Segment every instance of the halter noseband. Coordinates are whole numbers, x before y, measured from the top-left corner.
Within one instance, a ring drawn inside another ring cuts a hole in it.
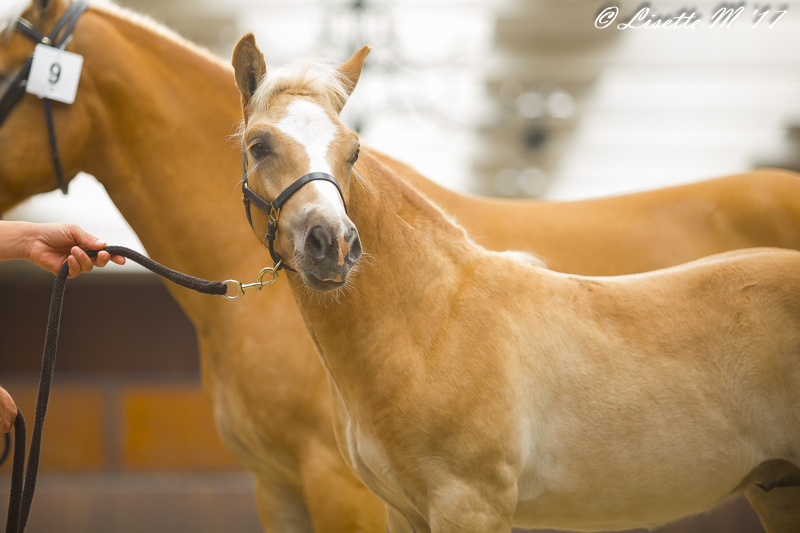
[[[295,272],[297,271],[288,265],[274,249],[274,244],[281,210],[286,201],[308,183],[317,180],[330,182],[335,186],[341,198],[346,214],[347,206],[341,189],[335,178],[331,174],[320,172],[312,172],[301,177],[287,187],[271,202],[261,197],[249,188],[248,181],[246,158],[246,148],[243,140],[242,153],[242,159],[243,175],[242,184],[243,202],[247,219],[254,231],[250,208],[251,203],[263,212],[269,216],[268,228],[265,238],[267,242],[269,252],[273,261],[273,267],[275,272],[283,269]]]
[[[63,49],[74,29],[79,17],[88,9],[88,5],[82,2],[75,2],[69,6],[48,35],[42,34],[28,21],[21,17],[16,20],[14,29],[35,43]],[[10,83],[9,87],[0,99],[0,126],[4,122],[11,111],[24,95],[34,56],[32,53],[21,69]],[[57,146],[57,142],[52,113],[52,100],[42,96],[47,124],[51,157],[59,187],[63,193],[67,195],[67,185],[64,179]]]

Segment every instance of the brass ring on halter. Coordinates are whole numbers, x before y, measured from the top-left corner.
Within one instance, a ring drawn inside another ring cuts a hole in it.
[[[244,295],[244,291],[241,282],[231,279],[229,279],[222,282],[227,285],[233,284],[236,289],[236,293],[232,296],[228,295],[227,293],[222,295],[227,299],[232,300],[240,299]]]
[[[241,298],[246,291],[253,290],[260,291],[264,285],[272,285],[278,280],[278,271],[282,262],[282,258],[274,267],[266,267],[260,270],[256,277],[255,282],[250,284],[243,284],[237,280],[230,279],[223,282],[224,284],[228,285],[232,284],[234,286],[236,293],[230,297],[227,293],[223,295],[226,299],[233,300]],[[273,277],[267,281],[263,281],[264,276],[268,273]]]
[[[273,284],[277,281],[278,277],[278,268],[283,259],[281,259],[275,267],[266,267],[261,270],[256,277],[256,282],[252,285],[259,285],[258,291],[261,285],[269,285]],[[263,276],[268,273],[270,273],[273,277],[268,281],[263,281]]]

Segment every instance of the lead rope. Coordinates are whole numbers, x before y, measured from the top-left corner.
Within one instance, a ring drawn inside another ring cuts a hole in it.
[[[53,374],[63,301],[69,270],[66,260],[58,272],[52,293],[34,422],[26,469],[25,463],[26,425],[22,414],[18,409],[14,427],[14,454],[11,481],[11,487],[6,528],[6,533],[24,533],[33,498],[36,484],[44,420],[48,404]],[[181,286],[204,294],[225,296],[230,299],[238,299],[249,289],[261,290],[262,286],[274,283],[277,279],[277,273],[271,268],[262,269],[256,279],[256,283],[244,285],[235,280],[211,281],[190,276],[166,267],[135,251],[121,246],[109,246],[103,249],[113,255],[119,255],[130,259],[151,271]],[[228,297],[228,287],[231,283],[236,288],[237,294]],[[87,255],[94,258],[100,250],[86,250]],[[272,279],[265,282],[261,280],[266,273],[273,273]],[[6,434],[6,447],[10,442],[10,435]],[[7,447],[2,458],[8,454]]]

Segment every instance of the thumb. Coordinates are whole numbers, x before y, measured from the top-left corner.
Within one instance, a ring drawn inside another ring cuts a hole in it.
[[[78,226],[73,224],[70,229],[74,239],[78,245],[87,249],[92,249],[96,250],[104,248],[107,244],[106,242],[99,239],[88,233]]]

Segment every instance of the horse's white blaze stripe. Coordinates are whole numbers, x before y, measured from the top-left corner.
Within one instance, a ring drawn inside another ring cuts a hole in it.
[[[277,124],[277,128],[303,146],[309,159],[309,167],[303,174],[314,172],[323,172],[332,175],[332,171],[326,157],[329,146],[339,129],[331,120],[323,108],[316,104],[303,99],[297,99],[287,107],[286,114]],[[318,192],[336,206],[340,213],[344,212],[341,197],[333,184],[323,181],[314,181],[307,185],[315,187]]]

